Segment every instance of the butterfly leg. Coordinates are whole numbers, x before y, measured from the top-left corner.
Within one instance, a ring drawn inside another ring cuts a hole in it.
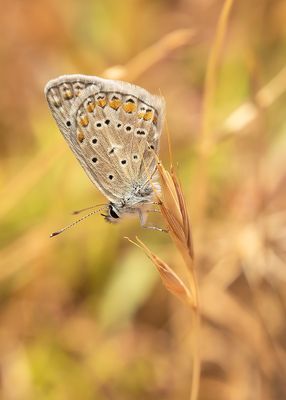
[[[142,228],[146,229],[150,229],[166,233],[168,233],[168,230],[155,226],[147,225],[142,225]]]
[[[160,212],[160,209],[157,209],[154,208],[150,209],[145,209],[144,212],[147,213],[156,212]],[[149,203],[145,204],[147,205],[160,205],[163,203],[159,202],[151,202]],[[143,211],[141,210],[140,210],[141,212]]]
[[[141,209],[138,209],[138,213],[141,226],[145,229],[149,229],[156,230],[161,232],[165,232],[167,233],[168,231],[162,228],[155,226],[150,225],[146,225],[147,217],[147,213],[149,212],[158,211],[160,210],[146,210],[142,211]]]
[[[145,212],[147,213],[156,212],[160,212],[160,210],[158,209],[146,209]]]

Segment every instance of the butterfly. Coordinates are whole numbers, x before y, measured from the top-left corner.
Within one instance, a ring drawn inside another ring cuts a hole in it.
[[[89,177],[95,185],[109,201],[103,208],[108,213],[103,215],[108,222],[117,222],[126,214],[137,214],[143,227],[147,219],[146,206],[154,203],[154,192],[161,190],[156,175],[157,157],[164,118],[165,104],[164,97],[153,95],[141,87],[123,81],[109,80],[94,76],[76,75],[64,75],[48,82],[45,88],[45,95],[52,114],[61,132],[74,154]],[[55,232],[52,236],[61,232],[65,229]],[[89,214],[103,210],[101,209]]]

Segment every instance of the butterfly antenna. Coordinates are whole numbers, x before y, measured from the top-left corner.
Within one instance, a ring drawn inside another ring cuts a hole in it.
[[[91,216],[103,210],[106,210],[107,208],[105,204],[105,207],[103,207],[97,210],[91,212],[77,220],[73,222],[69,225],[61,229],[50,234],[50,237],[53,237],[58,235],[70,228],[77,224],[78,223]]]
[[[82,212],[92,209],[96,207],[104,206],[107,204],[99,204],[92,206],[78,210],[73,211],[72,214],[72,215],[76,215]]]

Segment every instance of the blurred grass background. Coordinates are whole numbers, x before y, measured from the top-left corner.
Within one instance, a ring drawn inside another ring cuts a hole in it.
[[[201,336],[202,375],[199,400],[281,400],[286,398],[285,374],[286,370],[286,273],[285,266],[286,134],[285,114],[286,100],[286,2],[282,0],[237,1],[232,8],[215,78],[214,102],[211,109],[207,151],[201,145],[204,91],[207,65],[223,3],[219,0],[134,0],[76,1],[12,0],[6,3],[0,18],[0,69],[2,80],[0,102],[1,147],[0,151],[1,221],[0,278],[0,398],[5,400],[124,399],[187,399],[190,387],[192,354],[188,351],[191,326],[188,310],[166,292],[149,260],[122,237],[139,235],[144,242],[177,269],[181,261],[166,235],[140,229],[138,220],[129,219],[116,226],[107,225],[100,217],[91,218],[58,238],[49,239],[49,233],[72,221],[70,211],[102,202],[102,197],[88,179],[63,140],[50,114],[43,93],[45,82],[61,74],[78,73],[120,78],[136,83],[155,93],[162,92],[167,102],[167,118],[175,157],[192,216],[197,269],[201,295],[203,325]],[[168,162],[166,134],[162,135],[161,158]]]

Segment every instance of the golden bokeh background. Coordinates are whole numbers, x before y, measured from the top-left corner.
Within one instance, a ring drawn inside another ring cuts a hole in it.
[[[154,399],[182,400],[189,398],[192,372],[192,354],[190,343],[192,320],[188,309],[164,289],[154,267],[144,254],[123,237],[138,237],[179,272],[181,260],[167,235],[142,229],[136,219],[128,219],[117,225],[106,224],[100,216],[95,216],[60,236],[50,239],[49,233],[73,221],[70,211],[104,201],[88,179],[61,136],[50,114],[43,92],[46,81],[62,74],[79,73],[126,80],[142,86],[153,93],[163,93],[167,103],[167,119],[174,156],[191,215],[201,302],[202,328],[197,342],[200,349],[202,367],[199,400],[282,400],[286,398],[285,374],[286,370],[286,227],[286,124],[285,119],[286,97],[286,0],[234,0],[228,17],[223,15],[224,0],[89,0],[79,1],[12,0],[4,5],[0,18],[0,71],[2,80],[0,102],[1,156],[0,183],[1,187],[0,314],[0,398],[7,400],[109,400]],[[168,166],[168,147],[166,129],[162,137],[160,156]],[[153,219],[160,225],[160,215]]]

